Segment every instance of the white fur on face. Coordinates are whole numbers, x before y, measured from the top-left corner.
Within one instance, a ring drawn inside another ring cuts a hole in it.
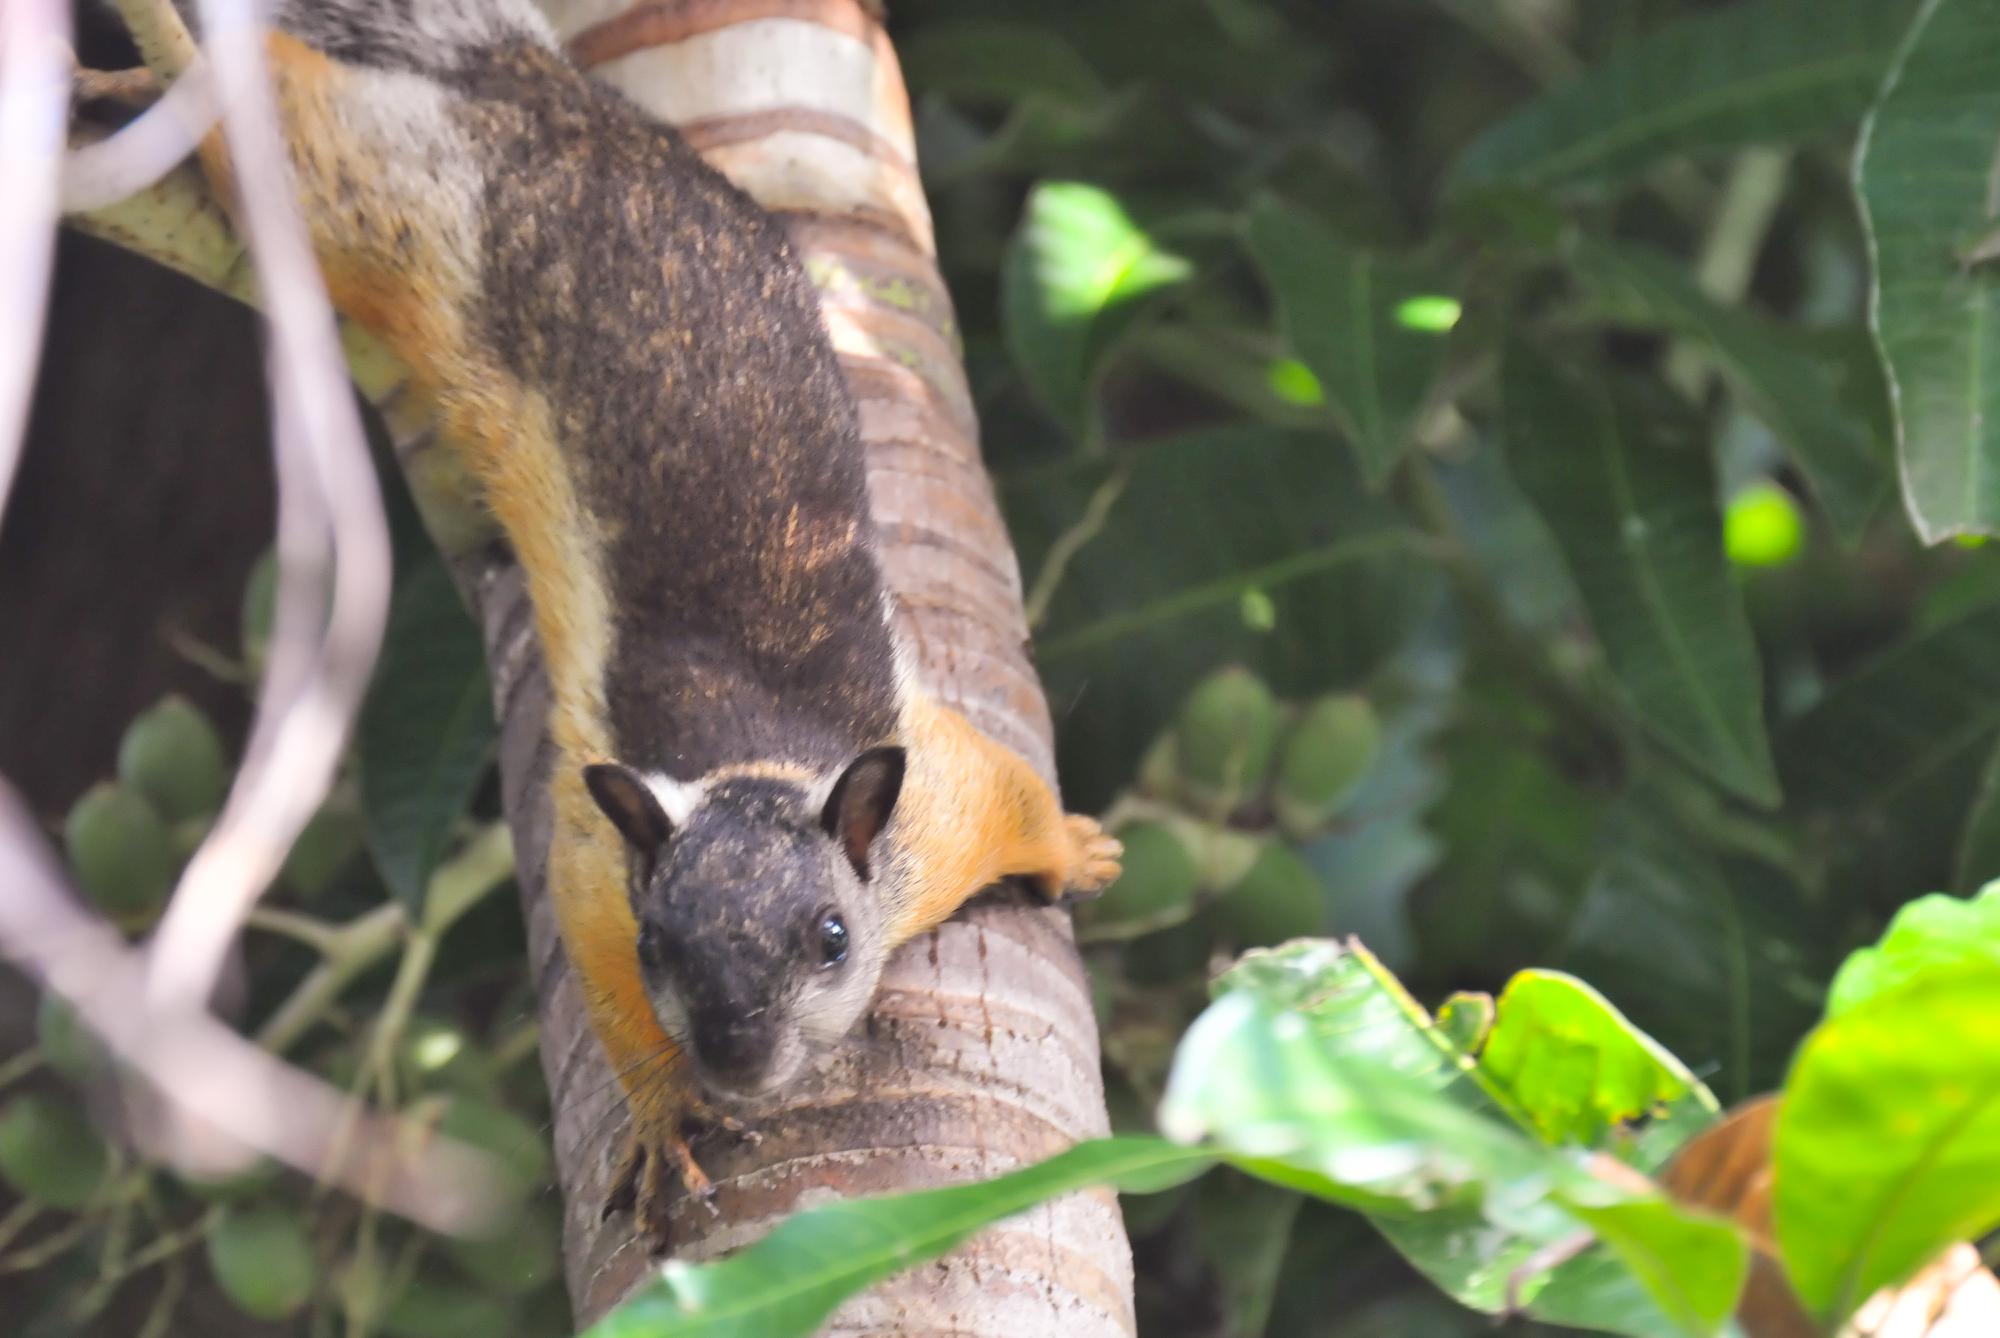
[[[708,783],[706,779],[690,782],[680,781],[657,772],[642,773],[644,781],[659,803],[673,828],[678,829],[684,826],[706,797]]]

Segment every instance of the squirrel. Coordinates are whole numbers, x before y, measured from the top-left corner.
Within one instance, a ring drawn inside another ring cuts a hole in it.
[[[531,0],[286,0],[266,41],[292,177],[335,308],[382,339],[414,371],[523,568],[551,684],[553,834],[547,878],[562,940],[633,1123],[605,1212],[630,1206],[641,1234],[664,1249],[668,1204],[680,1187],[713,1203],[685,1132],[768,1098],[865,1013],[891,951],[944,921],[980,888],[1014,878],[1052,902],[1097,892],[1118,874],[1120,845],[1091,818],[1066,812],[1030,764],[923,691],[899,640],[876,551],[857,420],[812,288],[778,221],[704,162],[680,136],[572,66]],[[218,133],[201,158],[225,200],[233,183]]]

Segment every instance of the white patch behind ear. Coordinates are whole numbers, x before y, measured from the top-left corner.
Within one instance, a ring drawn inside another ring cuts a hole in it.
[[[681,828],[706,797],[708,784],[705,779],[692,782],[679,781],[660,773],[643,773],[644,781],[659,803],[674,828]]]

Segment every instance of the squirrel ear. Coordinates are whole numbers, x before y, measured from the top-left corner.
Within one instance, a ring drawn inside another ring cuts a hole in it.
[[[885,746],[869,750],[856,759],[835,782],[822,814],[822,826],[841,846],[851,864],[862,878],[869,878],[868,852],[871,844],[888,821],[899,796],[904,777],[906,759],[903,747]]]
[[[618,763],[603,763],[585,766],[582,776],[592,797],[600,809],[636,851],[651,859],[672,835],[672,825],[659,800],[643,777],[633,769]]]

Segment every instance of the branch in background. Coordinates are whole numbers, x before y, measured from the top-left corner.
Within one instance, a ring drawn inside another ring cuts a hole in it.
[[[92,1030],[146,1083],[167,1109],[158,1134],[172,1149],[199,1147],[205,1159],[263,1152],[368,1201],[441,1231],[463,1231],[487,1219],[498,1205],[490,1194],[491,1177],[484,1156],[404,1121],[365,1115],[335,1089],[274,1057],[202,1012],[161,1013],[146,1004],[142,956],[70,894],[59,866],[11,788],[0,788],[0,947],[38,982],[69,1001]],[[335,1156],[345,1134],[347,1155]]]
[[[170,1009],[199,1007],[211,990],[229,944],[330,786],[378,651],[387,614],[390,568],[387,528],[373,466],[352,397],[330,304],[291,192],[273,93],[264,64],[263,30],[248,0],[202,0],[201,8],[241,220],[270,317],[268,374],[273,396],[278,486],[278,596],[268,663],[244,760],[216,826],[188,863],[149,952],[149,996]]]

